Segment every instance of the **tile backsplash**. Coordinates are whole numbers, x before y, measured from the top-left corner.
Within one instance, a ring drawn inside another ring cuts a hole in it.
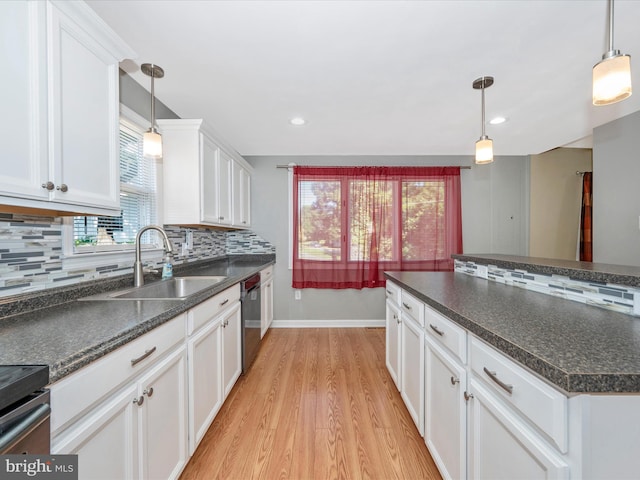
[[[560,275],[533,273],[524,270],[500,268],[493,265],[482,265],[467,261],[455,260],[454,271],[482,278],[499,283],[522,288],[557,297],[630,315],[637,315],[637,307],[640,296],[640,290],[628,286],[579,280]],[[634,313],[634,301],[636,306]]]
[[[83,265],[79,267],[66,267],[63,252],[63,223],[61,218],[0,213],[0,297],[7,296],[120,275],[132,272],[132,260],[112,263],[96,260],[95,265]],[[187,228],[165,224],[165,230],[174,247],[174,264],[204,260],[235,254],[275,254],[275,247],[251,231],[226,231],[203,228]],[[193,247],[182,255],[181,246],[185,241],[187,230],[193,233]],[[156,265],[161,266],[162,261],[158,261]]]

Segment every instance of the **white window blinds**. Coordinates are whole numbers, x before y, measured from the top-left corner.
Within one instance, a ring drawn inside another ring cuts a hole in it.
[[[133,246],[137,231],[143,226],[156,223],[157,219],[156,208],[156,173],[154,161],[143,157],[142,150],[142,132],[134,126],[121,120],[120,129],[120,193],[121,215],[117,216],[86,216],[74,217],[73,231],[74,237],[74,253],[84,253],[104,251],[125,250]],[[149,244],[155,237],[144,238],[146,234],[142,238],[142,244]]]

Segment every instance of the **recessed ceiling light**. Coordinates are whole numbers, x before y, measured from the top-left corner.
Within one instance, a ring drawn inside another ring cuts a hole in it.
[[[290,119],[289,123],[295,126],[300,126],[305,125],[306,121],[304,118],[300,117],[294,117]]]
[[[496,125],[504,123],[508,120],[504,117],[496,117],[492,119],[491,119],[489,123],[493,125]]]

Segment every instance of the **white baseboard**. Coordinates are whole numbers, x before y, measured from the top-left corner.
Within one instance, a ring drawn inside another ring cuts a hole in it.
[[[341,320],[333,319],[331,320],[274,320],[271,325],[272,328],[361,328],[370,327],[385,328],[385,319]]]

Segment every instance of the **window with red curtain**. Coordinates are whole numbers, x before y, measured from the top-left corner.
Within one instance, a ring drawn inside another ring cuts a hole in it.
[[[295,166],[294,171],[293,214],[293,288],[372,288],[385,286],[384,271],[453,271],[452,254],[462,252],[460,177],[460,167],[309,167]]]

